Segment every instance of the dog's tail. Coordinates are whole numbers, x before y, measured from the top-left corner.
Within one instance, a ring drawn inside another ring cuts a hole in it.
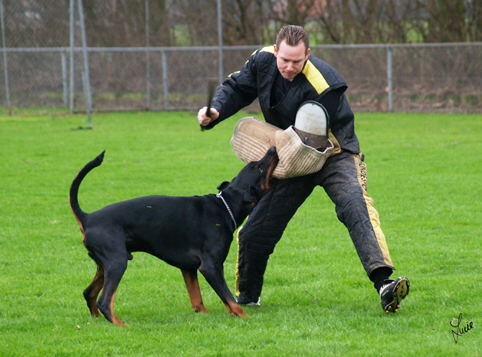
[[[91,161],[82,168],[73,181],[70,188],[69,199],[71,209],[83,233],[84,221],[88,214],[81,209],[78,200],[78,193],[80,185],[82,181],[88,173],[96,167],[100,166],[103,162],[105,150],[95,158],[95,159]]]

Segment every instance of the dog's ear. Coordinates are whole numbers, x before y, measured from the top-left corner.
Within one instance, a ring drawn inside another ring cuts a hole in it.
[[[253,206],[257,204],[258,202],[258,196],[256,188],[254,186],[250,186],[245,192],[243,197],[246,204],[247,202],[248,206]]]
[[[226,181],[224,181],[224,182],[220,184],[217,188],[220,192],[221,191],[227,188],[228,187],[230,182]]]

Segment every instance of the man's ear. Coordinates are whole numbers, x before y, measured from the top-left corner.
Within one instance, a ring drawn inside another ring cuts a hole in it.
[[[230,182],[226,181],[222,182],[217,188],[220,192],[221,191],[228,187]]]

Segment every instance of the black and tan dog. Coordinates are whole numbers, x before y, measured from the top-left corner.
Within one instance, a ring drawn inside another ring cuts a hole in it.
[[[114,313],[114,301],[116,290],[127,267],[128,260],[132,259],[131,253],[138,251],[149,253],[180,269],[185,281],[193,310],[197,312],[208,312],[203,304],[197,276],[198,269],[223,302],[232,316],[248,316],[236,302],[227,286],[224,276],[223,265],[229,251],[235,229],[241,224],[258,201],[269,188],[271,176],[278,162],[276,150],[273,146],[260,161],[247,164],[231,182],[224,182],[218,188],[220,193],[189,197],[147,196],[112,204],[90,214],[83,212],[78,203],[78,192],[81,182],[90,171],[103,163],[104,152],[85,166],[78,174],[70,188],[70,206],[83,234],[83,242],[91,258],[97,263],[97,272],[92,282],[83,292],[92,316],[99,316],[99,309],[110,322],[119,325],[125,325]],[[102,289],[102,293],[97,302],[97,297]]]

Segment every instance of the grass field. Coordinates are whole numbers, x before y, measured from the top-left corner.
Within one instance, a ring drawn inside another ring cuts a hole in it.
[[[85,211],[95,210],[115,201],[148,194],[189,195],[215,193],[218,184],[235,176],[242,164],[235,156],[229,143],[235,120],[226,121],[211,131],[200,132],[194,113],[182,112],[158,113],[101,113],[93,116],[93,130],[85,130],[86,120],[84,115],[62,116],[0,116],[0,356],[387,356],[482,356],[482,322],[481,252],[482,210],[482,115],[357,114],[356,127],[368,167],[368,191],[375,200],[398,275],[408,275],[413,288],[397,314],[386,315],[380,307],[378,297],[362,268],[346,229],[336,218],[334,207],[319,187],[297,212],[271,258],[266,275],[261,307],[245,308],[251,317],[244,319],[230,317],[222,303],[202,277],[200,283],[209,315],[192,313],[180,271],[146,254],[135,254],[117,292],[116,313],[130,326],[122,328],[110,324],[103,318],[91,318],[81,293],[95,274],[95,265],[86,254],[78,227],[70,211],[67,198],[71,181],[84,164],[106,149],[105,162],[86,178],[80,191],[80,202]],[[228,284],[234,291],[235,241],[224,267]],[[460,329],[465,331],[456,344],[452,332],[461,313]]]

